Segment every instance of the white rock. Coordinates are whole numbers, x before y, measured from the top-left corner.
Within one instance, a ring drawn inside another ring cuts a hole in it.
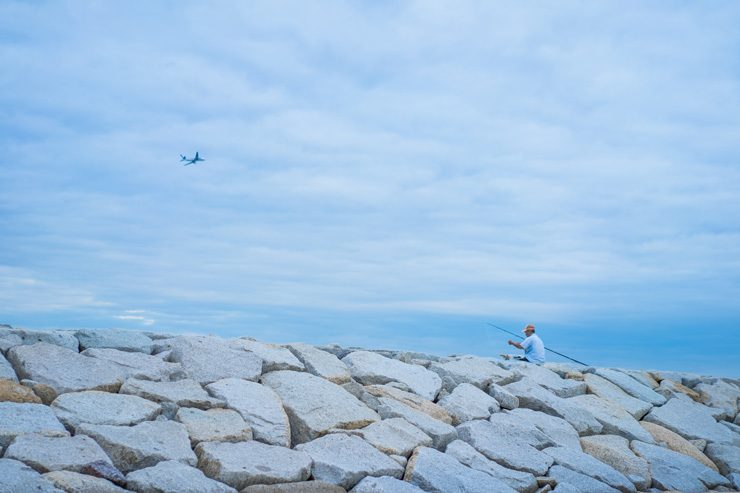
[[[62,424],[57,418],[49,407],[40,404],[24,403],[0,402],[0,447],[6,447],[19,435],[31,433],[35,433],[47,436],[68,436],[69,434]]]
[[[146,421],[131,427],[121,426],[82,424],[79,428],[79,432],[90,436],[97,441],[106,452],[118,469],[125,473],[138,469],[150,467],[161,461],[174,460],[191,465],[195,465],[197,460],[190,447],[190,443],[186,428],[182,424],[171,421]]]
[[[23,344],[23,341],[21,337],[6,330],[4,331],[0,329],[0,353],[4,354],[12,347]]]
[[[74,333],[79,342],[80,350],[84,350],[90,348],[109,348],[123,351],[136,352],[151,354],[152,348],[152,340],[142,333],[134,331],[111,329],[103,330],[79,330]]]
[[[740,447],[728,445],[711,443],[706,446],[705,453],[717,466],[721,474],[728,476],[733,473],[740,473]]]
[[[296,450],[303,451],[310,455],[313,460],[313,478],[341,486],[347,489],[351,488],[366,476],[389,476],[400,479],[405,470],[395,461],[387,456],[359,437],[342,434],[331,434],[297,446]]]
[[[427,414],[409,407],[394,399],[383,397],[378,399],[376,410],[383,419],[396,418],[402,418],[420,429],[432,439],[432,447],[439,449],[444,449],[448,443],[457,438],[457,433],[454,427],[448,424],[433,418]]]
[[[127,379],[120,390],[120,393],[134,395],[159,403],[171,402],[178,406],[205,409],[224,407],[225,403],[221,400],[213,398],[195,381],[189,379],[172,382],[156,382],[144,380],[132,379]]]
[[[479,388],[467,383],[462,383],[456,387],[451,393],[438,401],[438,404],[447,410],[453,419],[453,426],[474,419],[487,419],[491,414],[500,410],[499,402]]]
[[[85,350],[81,354],[91,357],[114,362],[126,368],[127,370],[126,377],[148,380],[161,381],[179,380],[185,378],[185,374],[180,364],[163,361],[158,355],[153,356],[139,352],[129,352],[113,349],[106,349],[95,348]]]
[[[515,470],[504,467],[495,462],[488,459],[469,444],[461,440],[455,440],[448,445],[445,453],[452,456],[464,465],[476,470],[486,473],[503,482],[520,493],[531,493],[538,489],[538,485],[535,476],[530,473]]]
[[[311,345],[298,343],[288,344],[287,347],[305,367],[307,371],[314,375],[324,378],[339,385],[349,382],[351,377],[349,370],[346,365],[333,354],[321,350]]]
[[[62,490],[75,493],[126,493],[129,491],[119,487],[105,479],[65,470],[66,471],[55,471],[43,474],[43,478]]]
[[[190,337],[179,337],[174,340],[169,340],[172,351],[167,359],[171,362],[180,363],[188,377],[202,384],[207,384],[225,378],[241,378],[254,381],[258,379],[262,371],[262,360],[253,353],[230,348],[226,342],[215,337],[197,336]]]
[[[269,444],[290,447],[291,441],[291,430],[288,416],[277,393],[269,387],[245,380],[231,378],[219,380],[206,386],[207,391],[213,396],[226,402],[228,407],[240,413],[252,430],[254,439]]]
[[[647,387],[653,389],[653,390],[659,387],[659,383],[651,376],[649,372],[644,371],[640,370],[634,370],[617,368],[615,370],[619,371],[628,375]]]
[[[621,407],[592,394],[573,397],[569,399],[572,403],[595,417],[602,426],[603,433],[620,435],[630,440],[636,439],[648,443],[654,443],[652,436],[644,430],[634,418],[626,411]]]
[[[154,466],[129,473],[126,477],[128,488],[139,493],[236,493],[235,489],[225,484],[207,477],[200,470],[176,461],[163,461]]]
[[[628,394],[642,401],[659,406],[666,402],[665,398],[647,386],[643,385],[633,378],[621,372],[615,370],[604,368],[597,368],[595,371],[596,374],[610,381],[618,386]]]
[[[421,366],[408,364],[382,356],[378,354],[366,351],[357,351],[345,356],[342,360],[348,367],[353,378],[364,385],[377,384],[384,384],[395,381],[403,383],[413,392],[427,399],[433,400],[441,388],[441,377]]]
[[[239,413],[230,409],[211,409],[206,411],[194,408],[181,408],[177,411],[176,420],[186,426],[192,447],[202,441],[237,442],[252,440],[252,430]]]
[[[548,473],[548,477],[556,479],[558,483],[557,491],[561,484],[566,484],[570,486],[580,493],[618,493],[618,490],[602,482],[588,476],[559,465],[554,465]]]
[[[629,479],[639,491],[645,491],[650,487],[652,479],[649,463],[643,458],[636,456],[629,447],[629,441],[621,436],[613,435],[598,435],[581,438],[581,444],[585,452],[620,472]]]
[[[373,423],[363,429],[357,430],[357,434],[382,452],[389,455],[397,455],[409,457],[414,449],[419,446],[432,446],[432,439],[421,430],[404,419],[400,418],[390,418],[377,422]]]
[[[51,403],[51,408],[62,423],[73,431],[82,423],[130,426],[145,421],[154,419],[161,411],[161,407],[157,404],[137,396],[111,393],[99,391],[85,391],[62,394]]]
[[[359,398],[369,406],[374,409],[378,404],[378,399],[373,398],[387,397],[394,399],[407,406],[413,409],[427,414],[433,418],[448,424],[452,424],[452,418],[446,410],[437,404],[414,393],[405,391],[386,385],[372,385],[364,387],[360,386],[360,393]],[[347,383],[347,388],[351,385]]]
[[[23,462],[42,473],[60,470],[68,470],[80,472],[81,468],[92,462],[103,461],[112,464],[110,459],[103,450],[92,438],[82,435],[70,437],[49,437],[33,434],[18,436],[5,452],[4,457],[18,460]]]
[[[501,408],[509,410],[515,409],[519,407],[519,402],[517,397],[512,394],[505,388],[497,384],[493,383],[489,385],[487,392],[489,395],[496,399]]]
[[[491,383],[495,383],[499,385],[504,385],[512,382],[518,378],[515,374],[502,368],[491,361],[483,358],[468,356],[446,362],[434,363],[430,365],[429,369],[443,378],[449,378],[452,383],[448,391],[451,391],[454,386],[464,383],[468,383],[486,391]]]
[[[608,380],[595,374],[585,374],[584,379],[590,393],[594,394],[601,398],[620,406],[637,420],[641,419],[653,407],[650,403],[642,401],[631,396],[625,392],[619,387]]]
[[[424,493],[424,491],[410,483],[389,476],[377,477],[368,476],[358,483],[349,493]]]
[[[505,414],[510,416],[512,420],[523,424],[528,427],[533,426],[546,435],[555,445],[563,447],[572,448],[580,451],[581,447],[578,433],[572,425],[563,419],[558,417],[524,408],[520,408],[510,411],[506,411]]]
[[[333,428],[344,429],[353,429],[362,428],[380,419],[380,416],[341,387],[328,381],[305,372],[279,371],[268,373],[262,376],[262,383],[271,388],[277,393],[289,418],[293,444],[302,443],[312,440],[324,434]]]
[[[22,329],[22,327],[8,330],[7,334],[19,337],[23,345],[33,345],[39,343],[46,343],[66,348],[76,352],[79,350],[79,343],[73,332],[61,330],[52,330],[46,331]]]
[[[251,352],[263,360],[262,373],[281,370],[304,371],[305,369],[303,363],[297,359],[289,349],[275,344],[269,344],[246,338],[234,339],[228,343],[230,348]]]
[[[553,458],[556,464],[565,467],[579,473],[588,475],[624,493],[632,493],[636,491],[635,485],[625,476],[618,471],[588,454],[574,449],[561,447],[551,447],[543,450],[543,452]]]
[[[700,383],[693,389],[700,393],[702,401],[705,405],[722,410],[724,415],[724,419],[732,421],[738,413],[738,399],[740,399],[740,388],[721,380],[717,380],[711,384],[705,383]]]
[[[566,398],[578,395],[585,394],[587,388],[584,382],[561,378],[558,374],[548,369],[538,365],[526,363],[522,363],[512,368],[514,372],[525,376],[531,379],[546,389],[550,391],[559,397]]]
[[[0,352],[0,380],[11,380],[18,383],[18,378],[13,368],[4,356]]]
[[[202,442],[195,448],[198,458],[198,467],[209,477],[227,484],[232,487],[240,490],[254,484],[271,484],[304,481],[308,479],[311,474],[312,461],[308,454],[297,450],[293,450],[283,447],[269,445],[254,441],[236,443]]]
[[[666,379],[669,379],[691,388],[695,386],[699,383],[706,380],[706,378],[694,373],[674,371],[659,371],[651,370],[650,373],[654,379],[660,382]]]
[[[40,475],[40,474],[21,462],[14,459],[0,458],[0,490],[4,493],[25,493],[29,492],[40,493],[65,493],[64,490],[59,489]]]
[[[737,440],[734,433],[716,422],[709,409],[702,405],[686,399],[672,398],[665,405],[653,408],[643,419],[646,421],[658,424],[675,432],[687,439],[703,439],[709,442],[732,444]]]

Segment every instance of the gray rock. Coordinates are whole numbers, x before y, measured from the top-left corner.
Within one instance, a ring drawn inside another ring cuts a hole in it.
[[[709,442],[732,444],[737,439],[732,431],[716,422],[711,413],[705,406],[686,399],[674,398],[662,406],[653,408],[643,419],[646,421],[658,424],[675,432],[687,439],[703,439]]]
[[[578,395],[585,394],[587,388],[584,382],[566,379],[561,378],[558,374],[546,368],[533,364],[523,363],[511,369],[516,373],[522,375],[531,379],[546,389],[550,391],[559,397],[566,398]]]
[[[15,372],[12,366],[2,354],[0,354],[0,380],[11,380],[15,382],[19,381]]]
[[[654,443],[652,436],[642,428],[636,420],[626,411],[622,407],[600,398],[592,394],[577,396],[569,399],[573,404],[588,412],[597,419],[602,426],[603,433],[620,435],[630,440],[636,439],[648,443]]]
[[[13,365],[20,379],[28,379],[48,386],[58,395],[64,393],[85,390],[99,390],[111,392],[117,392],[125,378],[126,369],[116,363],[83,356],[76,352],[66,348],[46,343],[13,347],[8,352],[8,359]]]
[[[506,385],[506,389],[518,398],[520,407],[527,408],[556,416],[568,421],[576,430],[581,435],[597,434],[601,432],[602,426],[591,413],[578,406],[573,400],[582,396],[569,399],[564,399],[556,396],[528,378],[523,378],[522,380]]]
[[[384,357],[378,354],[366,351],[357,351],[345,356],[342,360],[348,367],[353,378],[364,385],[377,384],[384,384],[395,381],[403,383],[413,392],[427,399],[433,400],[441,388],[441,378],[436,374],[420,366],[405,363]]]
[[[62,490],[57,488],[38,473],[26,465],[19,461],[2,457],[0,460],[0,490],[4,493],[66,493]]]
[[[112,460],[115,466],[124,473],[152,466],[159,462],[167,460],[174,460],[191,465],[196,465],[197,459],[190,447],[190,443],[186,428],[182,424],[171,421],[146,421],[131,427],[121,426],[82,424],[79,428],[79,432],[90,436],[98,442]]]
[[[195,381],[189,379],[172,382],[157,382],[135,379],[127,379],[121,388],[119,393],[134,395],[159,403],[165,403],[170,402],[182,407],[192,407],[200,409],[209,409],[213,408],[224,407],[225,403],[221,400],[213,398]]]
[[[154,419],[161,411],[161,407],[157,404],[137,396],[111,393],[99,391],[85,391],[62,394],[52,402],[51,407],[59,420],[67,427],[74,430],[82,423],[130,426],[145,421]]]
[[[236,443],[202,442],[195,448],[198,458],[198,467],[209,477],[227,484],[239,490],[251,485],[260,484],[271,484],[302,481],[307,480],[311,474],[312,461],[309,455],[303,452],[278,446],[269,445],[254,441]]]
[[[496,399],[501,408],[511,410],[519,407],[519,399],[503,387],[492,382],[489,386],[487,391],[489,395]]]
[[[719,472],[717,466],[712,461],[690,442],[678,434],[660,425],[646,421],[641,421],[640,425],[653,436],[655,443],[674,451],[689,456],[702,463],[709,468]],[[706,448],[706,442],[704,441],[704,448]]]
[[[122,366],[127,370],[126,377],[146,380],[161,381],[179,380],[185,378],[185,374],[180,364],[163,361],[159,355],[151,355],[138,352],[129,352],[113,349],[108,349],[92,348],[82,352],[83,355],[100,359],[114,362]]]
[[[559,486],[556,488],[556,492],[561,484],[566,484],[573,488],[580,493],[618,493],[618,490],[608,485],[589,476],[574,471],[565,467],[558,465],[554,465],[549,471],[548,476],[557,480]],[[565,488],[558,491],[569,491]]]
[[[400,418],[390,418],[377,422],[373,423],[363,429],[357,430],[356,434],[374,446],[383,453],[390,455],[399,455],[405,457],[409,457],[414,449],[419,446],[432,446],[432,439],[421,430],[404,419]]]
[[[552,491],[552,493],[582,493],[579,489],[567,483],[558,483],[556,487]],[[539,493],[547,493],[542,491]],[[573,473],[576,474],[578,473]]]
[[[68,492],[79,493],[126,493],[129,491],[119,487],[105,479],[91,476],[71,471],[63,471],[59,470],[43,474],[42,477],[56,487]]]
[[[608,465],[585,453],[571,448],[557,447],[551,447],[543,450],[543,452],[553,458],[555,464],[565,467],[579,473],[591,476],[591,477],[625,493],[631,493],[636,491],[635,485],[624,475]]]
[[[444,408],[433,402],[423,398],[411,392],[407,392],[387,385],[371,385],[369,386],[361,387],[362,391],[359,398],[369,406],[375,409],[379,404],[379,400],[374,398],[386,397],[394,399],[411,408],[429,415],[433,418],[448,424],[452,424],[452,418]]]
[[[580,451],[581,447],[578,433],[572,425],[561,418],[524,408],[520,408],[504,413],[511,416],[514,420],[527,426],[533,426],[546,435],[555,445],[563,447],[572,448]]]
[[[736,489],[736,490],[740,490],[740,473],[731,473],[728,477],[732,485],[732,487]]]
[[[295,343],[287,345],[287,347],[305,367],[307,371],[314,375],[318,376],[340,385],[349,382],[351,377],[349,370],[345,364],[341,361],[335,355],[307,344]]]
[[[429,369],[450,382],[445,388],[450,392],[456,386],[462,383],[469,383],[483,390],[487,390],[490,384],[494,383],[500,385],[504,385],[512,382],[519,378],[512,372],[504,369],[489,360],[482,358],[469,356],[457,359],[447,362],[434,363],[430,365]]]
[[[23,341],[21,337],[15,334],[13,334],[7,331],[0,331],[0,353],[4,354],[12,347],[23,344]]]
[[[732,421],[738,413],[738,399],[740,399],[740,388],[721,380],[717,380],[712,383],[700,383],[693,389],[700,393],[702,402],[708,406],[722,410],[724,415],[719,418]]]
[[[652,479],[649,463],[643,458],[636,456],[629,447],[629,441],[621,436],[613,435],[598,435],[581,438],[581,443],[584,451],[595,458],[617,470],[629,479],[639,491],[645,491],[650,487]]]
[[[304,371],[305,367],[303,363],[297,359],[295,355],[288,349],[278,345],[265,343],[246,338],[241,338],[228,342],[230,348],[247,351],[253,353],[263,360],[262,372],[266,373],[272,371],[288,370],[297,371]]]
[[[659,371],[651,370],[649,373],[653,378],[659,382],[668,379],[675,381],[690,388],[692,388],[701,382],[706,380],[704,377],[694,373],[673,371]]]
[[[241,493],[346,493],[345,489],[339,486],[321,481],[301,481],[303,482],[288,483],[269,485],[252,485],[242,490]]]
[[[594,374],[585,374],[584,380],[588,387],[589,392],[596,395],[601,398],[620,406],[637,420],[641,419],[653,407],[652,404],[637,399],[629,395],[616,385],[604,378]]]
[[[412,484],[389,476],[377,477],[368,476],[361,480],[349,493],[424,493],[424,491]]]
[[[177,411],[176,420],[186,426],[192,447],[203,441],[237,442],[252,440],[252,430],[239,413],[230,409],[211,409],[206,411],[194,408],[181,408]]]
[[[543,444],[541,433],[535,429],[530,431],[523,425],[514,429],[509,428],[503,423],[492,424],[486,421],[471,421],[457,427],[458,436],[486,457],[507,468],[523,471],[540,476],[545,474],[553,462],[551,458],[538,450],[535,446]]]
[[[19,435],[31,433],[35,433],[47,436],[68,436],[69,434],[62,424],[57,418],[49,407],[40,404],[5,402],[0,402],[0,447],[6,447]]]
[[[305,452],[310,455],[313,460],[313,478],[341,486],[347,489],[351,488],[366,476],[389,476],[400,479],[405,470],[395,461],[387,456],[359,437],[340,434],[331,434],[316,439],[310,442],[298,445],[295,449]]]
[[[225,378],[241,378],[254,381],[258,379],[262,371],[262,360],[253,353],[230,348],[224,340],[212,337],[194,336],[192,337],[179,337],[174,340],[168,340],[173,350],[168,357],[168,361],[180,363],[188,377],[202,384],[207,384]]]
[[[636,454],[644,458],[650,463],[653,479],[653,485],[666,490],[676,490],[687,493],[700,492],[719,486],[730,486],[729,481],[716,472],[690,457],[659,446],[642,443],[638,441],[633,441],[630,446]]]
[[[394,399],[383,397],[378,399],[376,410],[383,419],[396,418],[402,418],[420,429],[432,439],[432,447],[439,449],[444,449],[448,443],[457,438],[457,433],[454,427],[439,420],[433,418],[427,414],[409,407]]]
[[[610,381],[621,388],[628,394],[642,401],[659,406],[666,402],[665,398],[647,386],[643,385],[633,378],[621,372],[615,370],[604,368],[597,368],[595,371],[596,374]]]
[[[42,473],[60,470],[68,470],[79,472],[88,463],[96,461],[104,461],[110,464],[110,460],[104,451],[92,438],[82,435],[70,437],[48,437],[32,434],[18,436],[5,452],[5,457],[21,461]]]
[[[147,354],[151,354],[152,348],[152,340],[141,332],[113,329],[107,329],[103,330],[79,330],[74,333],[79,342],[80,350],[84,350],[90,348],[107,348],[132,352],[139,352]]]
[[[73,332],[61,330],[51,330],[47,331],[35,330],[31,330],[19,328],[9,329],[7,334],[19,337],[22,345],[33,345],[39,343],[46,343],[66,348],[76,352],[79,350],[79,343]]]
[[[279,445],[290,448],[291,440],[291,431],[289,419],[276,392],[269,387],[241,379],[230,378],[217,381],[205,387],[211,395],[225,401],[228,407],[240,413],[251,428],[254,439],[273,445]]]
[[[461,492],[470,493],[514,493],[517,492],[503,482],[497,480],[490,475],[463,465],[452,456],[430,448],[420,447],[414,453],[408,463],[405,474],[404,479],[426,491],[436,493]]]
[[[512,488],[520,493],[531,493],[538,489],[538,485],[535,476],[530,473],[515,470],[504,467],[495,462],[490,460],[467,443],[461,440],[455,440],[448,445],[445,453],[455,458],[462,464],[471,468],[488,474]]]
[[[500,407],[498,401],[479,388],[471,384],[463,383],[456,387],[451,393],[438,401],[439,405],[446,409],[453,419],[453,425],[457,425],[461,423],[475,419],[488,419],[492,413],[500,411]]]
[[[705,453],[717,466],[719,468],[719,472],[725,476],[728,476],[733,473],[740,473],[740,447],[728,445],[712,443],[706,446]]]
[[[558,374],[562,378],[566,378],[566,375],[571,374],[576,374],[581,373],[584,368],[583,366],[572,363],[562,362],[546,362],[541,366]]]
[[[280,371],[268,373],[262,376],[262,383],[271,388],[277,393],[289,418],[293,444],[302,443],[312,440],[324,434],[333,428],[344,429],[353,429],[362,428],[380,419],[380,416],[338,385],[305,372]]]
[[[617,368],[615,370],[619,371],[628,375],[647,387],[653,389],[657,389],[659,386],[659,382],[656,381],[649,372],[644,371],[640,370],[634,370]]]
[[[139,493],[237,493],[235,489],[225,484],[207,477],[200,470],[176,461],[163,461],[154,466],[132,472],[127,475],[127,488]]]

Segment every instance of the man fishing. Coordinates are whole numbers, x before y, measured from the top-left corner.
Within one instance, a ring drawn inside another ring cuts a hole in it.
[[[540,365],[545,362],[545,350],[543,342],[535,333],[535,326],[532,324],[527,324],[522,332],[527,336],[521,343],[509,339],[508,344],[524,351],[524,357],[516,358],[522,361],[533,363]]]

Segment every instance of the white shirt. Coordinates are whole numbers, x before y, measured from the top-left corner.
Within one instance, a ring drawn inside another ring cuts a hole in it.
[[[521,343],[523,348],[525,351],[524,355],[530,363],[543,364],[545,361],[545,352],[543,343],[539,337],[535,334],[528,337]]]

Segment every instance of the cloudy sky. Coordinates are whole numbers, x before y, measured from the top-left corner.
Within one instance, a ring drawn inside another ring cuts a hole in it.
[[[302,341],[491,355],[507,351],[505,335],[485,325],[488,321],[517,332],[528,321],[536,324],[547,346],[593,364],[656,368],[680,368],[738,376],[740,372],[740,98],[740,6],[739,2],[424,2],[1,2],[0,16],[0,323],[37,328],[111,327],[255,337],[272,342]],[[178,155],[198,152],[207,161],[183,168]]]

